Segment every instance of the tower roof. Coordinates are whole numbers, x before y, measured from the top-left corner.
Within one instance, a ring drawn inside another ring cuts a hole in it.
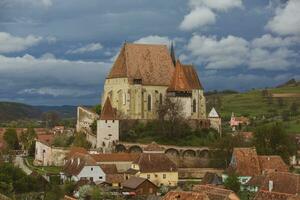
[[[176,63],[176,58],[174,46],[173,41],[171,44],[170,54],[172,59],[172,61],[175,67]]]
[[[192,88],[191,88],[188,80],[186,76],[184,68],[180,62],[181,61],[177,60],[174,73],[172,78],[171,83],[168,88],[168,91],[171,92],[177,91],[182,92],[188,92],[192,90]]]
[[[112,107],[111,102],[108,96],[107,98],[101,112],[101,116],[100,119],[103,120],[112,120],[116,119],[116,113],[114,108]]]
[[[210,112],[208,116],[210,118],[219,118],[219,115],[214,107],[213,107]]]

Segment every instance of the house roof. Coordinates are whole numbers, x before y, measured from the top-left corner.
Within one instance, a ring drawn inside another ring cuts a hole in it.
[[[189,84],[192,89],[203,89],[203,87],[199,79],[197,72],[194,67],[193,65],[187,65],[183,64],[183,68],[185,75],[187,78]]]
[[[54,135],[52,134],[40,134],[38,135],[37,136],[37,141],[41,142],[48,145],[51,145],[54,139]]]
[[[108,153],[102,154],[102,153],[100,154],[91,154],[91,155],[97,163],[98,162],[116,162],[114,161],[123,162],[132,162],[138,158],[139,156],[139,154],[129,153]]]
[[[209,113],[208,116],[208,118],[219,118],[219,115],[214,107],[213,107]]]
[[[100,119],[103,120],[115,120],[116,118],[116,113],[114,108],[113,108],[109,97],[107,97],[107,98],[102,109]]]
[[[289,167],[285,164],[281,157],[277,155],[272,155],[270,156],[258,156],[258,158],[261,170],[264,172],[273,171],[283,172],[287,172],[289,171]]]
[[[222,179],[218,174],[209,172],[208,173],[207,171],[202,179],[201,184],[207,185],[205,184],[217,185],[221,185],[222,183]]]
[[[107,174],[106,177],[106,182],[111,184],[116,183],[122,183],[125,179],[124,180],[124,175],[122,174]]]
[[[178,191],[170,191],[161,199],[164,200],[210,200],[208,196],[204,193],[200,192],[196,192]]]
[[[174,73],[173,73],[171,82],[167,90],[170,92],[176,92],[174,91],[185,92],[190,92],[192,89],[192,87],[191,87],[188,79],[185,72],[184,68],[180,62],[181,61],[177,60]]]
[[[168,49],[166,45],[139,44],[125,43],[122,48],[107,78],[122,78],[127,77],[131,84],[135,78],[140,79],[140,77],[135,77],[136,74],[140,73],[141,78],[144,85],[156,85],[169,86],[174,69],[174,68],[170,54]]]
[[[226,171],[229,173],[235,172],[236,173],[240,176],[256,176],[261,174],[261,171],[258,158],[257,153],[255,148],[234,148],[230,165],[229,166]]]
[[[193,191],[202,192],[203,192],[208,195],[209,199],[216,200],[225,200],[230,199],[239,200],[239,199],[235,193],[231,190],[221,188],[216,186],[208,185],[196,185],[193,187]]]
[[[133,176],[131,176],[131,177],[123,182],[122,185],[124,188],[135,189],[139,187],[139,185],[140,185],[146,181],[150,182],[151,183],[152,183],[156,188],[157,186],[147,179],[139,177]]]
[[[100,164],[101,169],[103,170],[106,175],[111,174],[117,174],[118,172],[116,165],[117,164]]]
[[[95,161],[90,155],[86,154],[79,153],[75,153],[74,155],[67,160],[63,168],[63,170],[66,174],[71,175],[78,175],[85,166],[95,166],[97,165]]]
[[[88,154],[88,152],[85,148],[81,147],[71,147],[69,152],[66,157],[67,159],[72,157],[74,154],[79,153],[84,154]]]
[[[273,190],[271,191],[277,192],[291,194],[296,194],[300,193],[300,175],[295,174],[287,172],[274,172],[266,174],[263,183],[261,187],[262,190],[268,190],[269,188],[269,181],[273,181]]]
[[[292,200],[293,196],[294,195],[284,193],[272,192],[271,192],[264,190],[260,190],[256,195],[254,198],[254,200]]]
[[[133,163],[139,165],[140,172],[144,173],[153,172],[177,172],[177,168],[176,164],[171,161],[167,156],[166,154],[162,153],[141,153],[139,156]]]

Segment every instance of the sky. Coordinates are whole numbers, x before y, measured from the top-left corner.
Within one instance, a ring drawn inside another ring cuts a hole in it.
[[[125,42],[164,44],[169,46],[172,41],[175,45],[176,56],[185,64],[191,63],[195,66],[205,91],[230,89],[240,91],[275,86],[292,78],[300,80],[300,0],[150,0],[9,0],[0,0],[0,101],[13,101],[36,105],[91,105],[99,103],[105,78],[123,43]]]

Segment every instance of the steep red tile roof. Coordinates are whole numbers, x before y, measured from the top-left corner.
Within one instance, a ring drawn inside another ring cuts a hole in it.
[[[149,180],[144,178],[132,176],[131,177],[123,182],[122,185],[124,188],[135,189],[140,185],[146,181],[151,182],[149,183],[153,184],[153,186],[157,187],[156,185]]]
[[[261,171],[258,158],[257,153],[255,148],[234,148],[230,165],[229,166],[226,171],[229,173],[235,172],[236,173],[240,176],[256,176],[261,174]]]
[[[79,153],[75,153],[74,155],[67,160],[63,168],[63,170],[66,174],[71,175],[78,175],[85,166],[95,166],[97,165],[95,161],[90,155],[86,154]]]
[[[285,164],[281,157],[276,155],[273,155],[269,156],[258,156],[258,158],[261,170],[262,170],[262,172],[278,171],[279,172],[287,172],[289,171],[289,167]]]
[[[108,96],[107,98],[101,112],[101,116],[100,119],[103,120],[112,120],[116,119],[116,113],[112,106],[111,102]]]
[[[293,196],[294,195],[284,193],[272,192],[271,192],[264,190],[260,190],[256,195],[254,199],[255,200],[290,200]]]
[[[179,191],[170,191],[161,199],[164,200],[210,200],[208,196],[204,193],[199,192],[195,192]]]
[[[101,169],[103,170],[106,175],[111,174],[117,174],[118,172],[117,168],[115,164],[100,164]]]
[[[268,173],[265,178],[261,187],[261,190],[268,190],[269,188],[269,181],[273,181],[273,190],[271,191],[277,192],[291,194],[299,194],[300,192],[300,175],[295,174],[286,172],[275,172],[271,173]]]
[[[88,154],[88,152],[85,148],[81,147],[71,147],[69,152],[66,157],[69,158],[73,156],[74,154],[79,153],[84,154]]]
[[[189,81],[186,76],[186,74],[184,68],[180,62],[181,61],[177,60],[174,73],[173,74],[171,82],[167,90],[170,92],[178,91],[183,92],[189,92],[193,89],[192,88],[189,83]]]
[[[208,185],[196,185],[193,187],[193,191],[202,192],[203,192],[208,195],[209,199],[218,200],[225,200],[229,199],[233,200],[239,200],[238,196],[231,190],[221,188],[216,186]]]
[[[139,70],[143,85],[156,85],[169,86],[170,82],[174,69],[170,54],[166,45],[135,44],[125,43],[122,48],[107,78],[118,78],[127,77],[130,83],[133,83],[133,79],[140,79],[140,77],[135,77],[135,76]]]
[[[138,158],[139,156],[139,154],[127,153],[107,153],[103,154],[90,154],[94,159],[97,162],[128,162],[132,162]]]
[[[106,178],[105,182],[112,184],[115,183],[122,183],[125,179],[124,175],[122,174],[106,174]]]
[[[183,65],[183,68],[185,75],[187,78],[189,84],[192,89],[203,89],[203,87],[200,81],[196,71],[193,65]]]
[[[153,172],[177,172],[177,168],[176,164],[171,161],[167,156],[166,154],[162,153],[141,153],[139,156],[133,163],[139,165],[140,171],[140,172],[144,173]]]

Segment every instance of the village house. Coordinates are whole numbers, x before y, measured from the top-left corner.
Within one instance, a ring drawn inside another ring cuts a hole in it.
[[[206,193],[200,192],[182,191],[170,191],[161,199],[164,200],[210,200]]]
[[[122,183],[123,191],[126,192],[133,192],[137,195],[147,195],[156,194],[158,189],[158,187],[153,183],[149,180],[144,178],[139,177],[135,177],[133,176],[126,180]]]
[[[94,159],[88,154],[78,153],[76,153],[69,157],[65,160],[65,164],[63,168],[63,172],[62,179],[65,180],[79,181],[80,180],[88,180],[96,183],[100,183],[105,181],[106,174],[105,174],[100,165],[98,165]]]
[[[257,191],[257,188],[249,188],[247,185],[250,179],[270,172],[288,172],[289,169],[280,156],[275,155],[261,156],[257,155],[256,148],[234,148],[231,160],[229,167],[224,171],[226,172],[222,175],[223,183],[229,175],[232,174],[238,174],[239,180],[242,185],[241,189],[247,189],[253,191]]]
[[[254,200],[300,200],[300,197],[298,195],[294,195],[285,193],[273,192],[262,190],[261,190],[255,195]]]
[[[237,128],[241,128],[242,126],[246,126],[250,124],[250,119],[246,117],[242,116],[240,117],[236,117],[234,114],[233,112],[230,120],[230,126],[234,132],[235,130],[236,132]]]

